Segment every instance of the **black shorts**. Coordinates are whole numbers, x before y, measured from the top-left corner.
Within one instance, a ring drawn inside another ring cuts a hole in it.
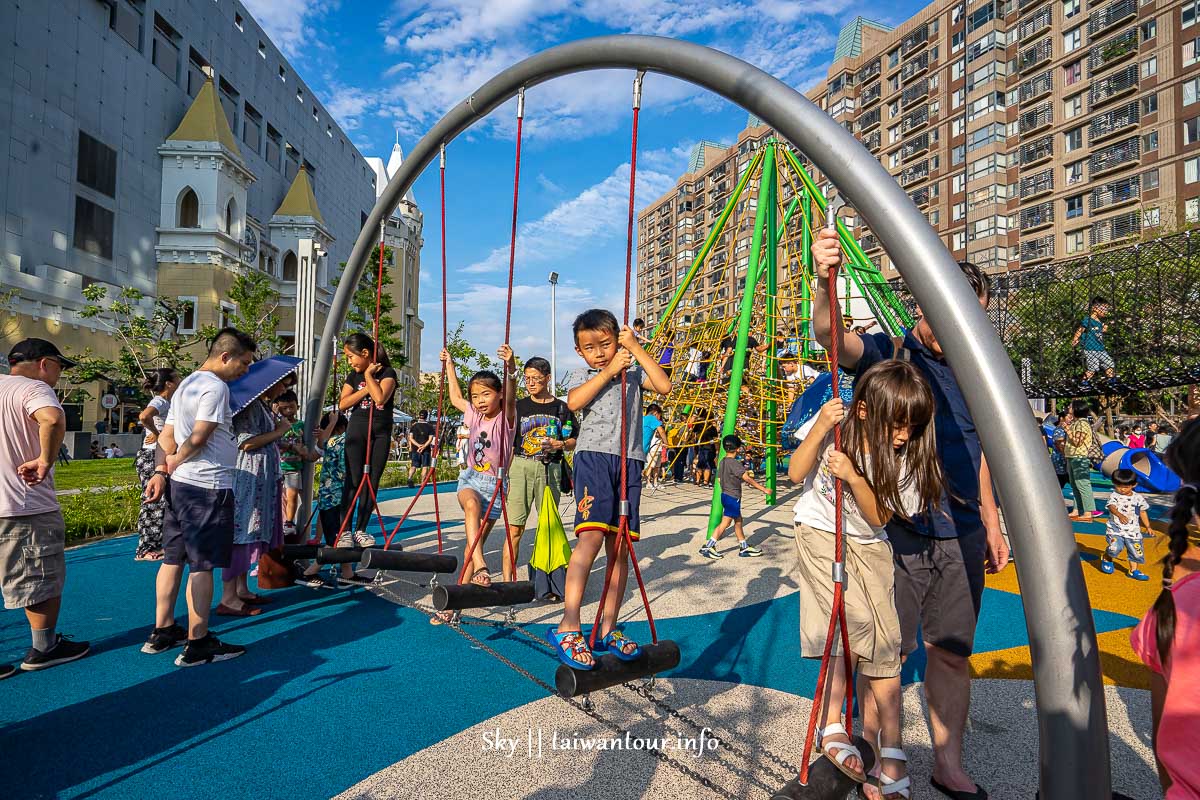
[[[169,484],[163,527],[163,563],[174,566],[187,565],[194,571],[208,571],[229,566],[232,552],[234,532],[234,498],[232,489],[210,489],[172,480]]]
[[[619,531],[621,484],[621,459],[618,455],[588,451],[575,451],[573,474],[576,502],[576,511],[574,529],[577,536],[586,531],[599,531],[605,535],[617,535]],[[636,541],[640,538],[639,510],[644,461],[626,459],[627,498],[629,505],[628,528],[631,540]]]
[[[411,464],[413,468],[427,468],[432,466],[432,447],[422,451],[418,451],[414,448],[411,452]]]
[[[971,656],[984,585],[986,549],[986,534],[982,529],[954,539],[939,539],[920,535],[906,525],[891,522],[886,530],[893,549],[895,566],[895,597],[902,637],[901,652],[904,657],[917,650],[918,625],[924,642],[962,657]]]

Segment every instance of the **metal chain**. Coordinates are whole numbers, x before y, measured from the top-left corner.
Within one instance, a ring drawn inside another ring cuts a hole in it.
[[[601,715],[598,711],[574,698],[562,698],[555,688],[486,644],[463,629],[468,625],[496,628],[493,624],[480,620],[464,620],[458,622],[448,625],[466,639],[530,681],[592,718],[621,734],[629,733],[615,722]],[[646,750],[658,759],[727,800],[744,800],[744,796],[729,791],[655,746]],[[431,616],[436,613],[433,609],[405,598],[390,589],[389,584],[376,580],[373,585],[395,602]],[[518,625],[515,629],[531,636]]]

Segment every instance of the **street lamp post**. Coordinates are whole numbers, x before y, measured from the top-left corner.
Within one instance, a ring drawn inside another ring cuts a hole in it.
[[[551,393],[556,396],[556,382],[557,372],[556,349],[556,329],[557,325],[556,308],[556,287],[559,276],[557,272],[551,271],[548,280],[549,280],[551,295],[551,365],[550,388]]]

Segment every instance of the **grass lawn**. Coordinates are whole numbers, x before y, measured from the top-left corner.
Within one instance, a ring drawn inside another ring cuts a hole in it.
[[[57,464],[54,472],[55,486],[56,490],[107,487],[138,483],[132,456],[115,459],[76,459],[67,465]]]

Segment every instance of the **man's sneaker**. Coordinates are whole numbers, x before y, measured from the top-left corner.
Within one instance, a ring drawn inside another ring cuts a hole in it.
[[[148,639],[141,648],[141,652],[148,654],[159,654],[179,645],[186,643],[188,636],[187,631],[177,623],[165,628],[155,628]]]
[[[17,668],[10,664],[0,664],[0,680],[10,677],[17,672]]]
[[[762,555],[762,551],[758,548],[754,546],[747,545],[740,548],[739,557],[758,557]]]
[[[210,633],[205,638],[197,640],[189,640],[183,651],[175,660],[176,666],[185,667],[191,667],[235,658],[247,652],[245,647],[223,643]]]
[[[723,558],[723,555],[716,550],[715,546],[704,545],[700,550],[700,554],[705,557],[710,559],[717,560]]]
[[[347,530],[338,535],[334,546],[338,548],[348,548],[356,546],[354,532]]]
[[[88,654],[90,647],[88,642],[73,642],[70,637],[58,633],[54,647],[47,651],[40,651],[31,647],[21,665],[21,669],[25,671],[34,671],[48,668],[82,658]]]
[[[1129,573],[1129,577],[1139,581],[1147,581],[1150,579],[1148,575],[1142,572],[1138,569],[1134,569]]]
[[[374,535],[364,531],[355,531],[352,538],[355,544],[354,546],[366,548],[373,547],[376,545],[376,538]]]
[[[320,572],[309,575],[304,574],[294,579],[294,584],[300,586],[316,589],[323,588],[330,588],[320,573]]]

